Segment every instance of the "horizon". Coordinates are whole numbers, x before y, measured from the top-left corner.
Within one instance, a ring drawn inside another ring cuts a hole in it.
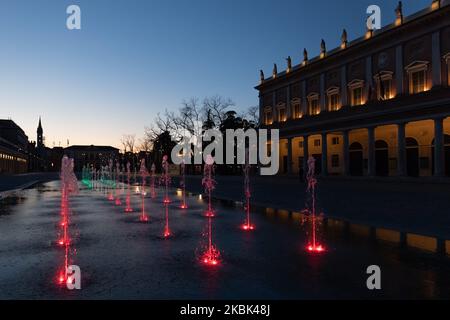
[[[382,26],[393,23],[396,0],[370,1],[350,0],[345,7],[330,0],[312,3],[292,0],[241,3],[231,0],[225,3],[200,0],[190,3],[178,1],[170,4],[160,1],[117,1],[113,3],[104,0],[88,1],[65,1],[47,0],[38,4],[25,1],[9,1],[0,14],[0,34],[7,45],[0,55],[2,75],[0,84],[3,88],[0,98],[1,109],[0,118],[11,119],[24,130],[30,141],[36,140],[36,131],[40,115],[47,147],[73,145],[109,145],[121,149],[120,139],[123,134],[136,134],[137,140],[143,136],[145,126],[150,126],[157,113],[179,108],[183,99],[194,97],[203,98],[215,95],[231,98],[236,104],[235,111],[242,112],[249,107],[258,105],[258,94],[254,87],[258,82],[260,68],[267,75],[271,73],[273,63],[277,63],[279,70],[284,69],[286,56],[291,56],[295,66],[300,62],[304,46],[308,49],[311,58],[319,53],[321,38],[325,39],[328,50],[339,46],[341,30],[346,27],[350,40],[358,38],[365,33],[366,8],[373,3],[382,8]],[[82,14],[82,30],[68,31],[65,25],[67,5],[79,4]],[[430,0],[421,0],[404,4],[405,16],[410,15],[430,5]]]

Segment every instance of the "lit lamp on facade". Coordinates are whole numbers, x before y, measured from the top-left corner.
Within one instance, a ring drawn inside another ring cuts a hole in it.
[[[441,8],[440,7],[440,0],[433,0],[431,7],[433,11],[434,10]]]
[[[402,1],[399,1],[397,8],[395,9],[396,17],[395,25],[398,26],[402,24],[403,22],[403,14],[402,5]]]

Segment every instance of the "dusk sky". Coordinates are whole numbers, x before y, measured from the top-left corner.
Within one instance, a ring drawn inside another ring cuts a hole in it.
[[[285,68],[285,58],[290,54],[295,65],[301,60],[304,46],[308,49],[311,58],[319,53],[321,37],[325,39],[328,50],[338,46],[343,27],[347,29],[351,41],[365,33],[366,8],[373,3],[382,7],[382,25],[393,22],[397,0],[324,0],[318,1],[294,0],[192,0],[188,1],[148,0],[1,0],[0,19],[0,118],[11,118],[24,129],[31,140],[35,140],[38,119],[41,114],[47,146],[65,145],[68,138],[71,144],[105,144],[120,147],[121,134],[136,134],[139,138],[158,112],[177,109],[184,98],[209,96],[218,94],[233,99],[239,112],[258,103],[257,91],[253,88],[259,82],[259,68],[270,76],[273,63],[277,63],[280,71]],[[71,4],[80,5],[82,12],[82,30],[69,31],[66,27],[66,7]],[[403,1],[405,16],[431,5],[431,0]]]

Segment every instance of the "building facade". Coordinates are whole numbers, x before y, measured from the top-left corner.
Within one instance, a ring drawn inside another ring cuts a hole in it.
[[[309,155],[316,159],[317,172],[323,175],[368,176],[450,176],[450,0],[430,1],[429,7],[409,17],[403,17],[401,3],[396,10],[396,21],[380,30],[368,31],[366,35],[352,42],[348,41],[345,29],[340,47],[328,52],[322,39],[320,56],[309,60],[306,49],[301,64],[293,66],[289,57],[286,70],[278,73],[276,64],[270,78],[265,78],[261,70],[261,84],[255,88],[259,91],[261,128],[280,129],[280,172],[286,174],[304,174]]]
[[[109,146],[80,145],[74,145],[76,146],[71,146],[64,149],[64,154],[74,159],[75,165],[75,171],[80,172],[84,166],[93,166],[98,169],[100,169],[101,165],[107,165],[110,158],[111,159],[119,159],[119,149]]]
[[[14,174],[27,172],[28,166],[28,158],[27,154],[28,142],[28,138],[22,129],[12,120],[0,120],[0,173]]]

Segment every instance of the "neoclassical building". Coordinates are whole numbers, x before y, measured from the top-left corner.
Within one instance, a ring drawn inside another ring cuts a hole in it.
[[[340,47],[327,52],[325,43],[322,39],[320,56],[310,59],[305,49],[301,63],[293,67],[289,56],[286,70],[279,73],[275,64],[271,78],[265,78],[262,70],[260,84],[255,88],[259,91],[261,128],[280,129],[280,174],[303,174],[308,156],[313,156],[316,160],[317,171],[323,175],[384,176],[450,176],[450,0],[431,1],[429,7],[409,17],[403,17],[401,3],[396,10],[396,21],[380,30],[368,31],[363,37],[350,42],[344,29]]]

